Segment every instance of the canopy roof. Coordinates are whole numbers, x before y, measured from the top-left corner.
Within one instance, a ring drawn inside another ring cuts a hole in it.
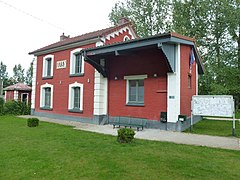
[[[94,67],[105,77],[107,76],[106,69],[100,65],[99,60],[99,59],[111,54],[115,54],[117,56],[123,54],[129,53],[134,50],[142,50],[150,48],[157,48],[161,50],[165,56],[169,65],[169,72],[175,72],[176,68],[176,59],[175,52],[176,44],[186,44],[192,46],[198,67],[198,71],[200,75],[204,73],[204,68],[199,54],[194,39],[189,37],[183,36],[179,34],[172,32],[168,32],[170,33],[159,34],[157,35],[144,38],[140,38],[132,40],[124,41],[126,42],[114,43],[109,45],[97,47],[87,49],[83,49],[82,52],[85,58],[85,61],[92,65]]]

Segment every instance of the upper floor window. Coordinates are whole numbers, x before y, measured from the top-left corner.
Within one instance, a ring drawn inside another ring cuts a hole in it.
[[[54,56],[52,55],[48,55],[44,57],[43,60],[43,68],[42,77],[45,78],[52,78],[53,76],[53,68]]]
[[[124,76],[124,80],[125,78],[127,81],[127,83],[126,88],[127,86],[126,93],[126,104],[129,105],[144,105],[144,79],[147,78],[147,75],[137,75],[135,76]]]
[[[53,85],[47,83],[43,85],[41,85],[40,90],[40,108],[43,109],[52,109],[53,105]]]
[[[71,51],[70,60],[70,75],[72,76],[76,76],[83,75],[84,73],[84,60],[82,54],[79,52],[83,49],[80,48],[78,49],[74,49],[76,50]]]

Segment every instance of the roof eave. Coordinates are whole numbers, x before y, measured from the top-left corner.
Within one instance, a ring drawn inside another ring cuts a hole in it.
[[[90,39],[85,40],[76,42],[73,42],[66,44],[54,47],[42,50],[38,50],[31,52],[29,52],[29,55],[32,55],[37,56],[51,53],[59,51],[64,50],[71,48],[77,47],[93,43],[95,43],[99,40],[99,36],[95,36],[97,37],[94,37]]]

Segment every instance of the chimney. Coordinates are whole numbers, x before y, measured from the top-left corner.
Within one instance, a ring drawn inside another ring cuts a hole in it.
[[[124,17],[120,18],[119,17],[118,24],[119,25],[121,25],[126,23],[129,22],[128,18]]]
[[[64,32],[60,37],[60,41],[62,41],[69,38],[70,36],[71,35],[68,36],[64,35]]]

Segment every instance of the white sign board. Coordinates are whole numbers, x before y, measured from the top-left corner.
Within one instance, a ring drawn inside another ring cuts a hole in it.
[[[192,99],[192,115],[211,116],[229,117],[233,117],[234,111],[234,103],[233,96],[223,95],[199,95],[197,96],[193,96]]]
[[[56,69],[61,69],[66,68],[66,60],[60,60],[62,61],[57,61],[56,65]]]

